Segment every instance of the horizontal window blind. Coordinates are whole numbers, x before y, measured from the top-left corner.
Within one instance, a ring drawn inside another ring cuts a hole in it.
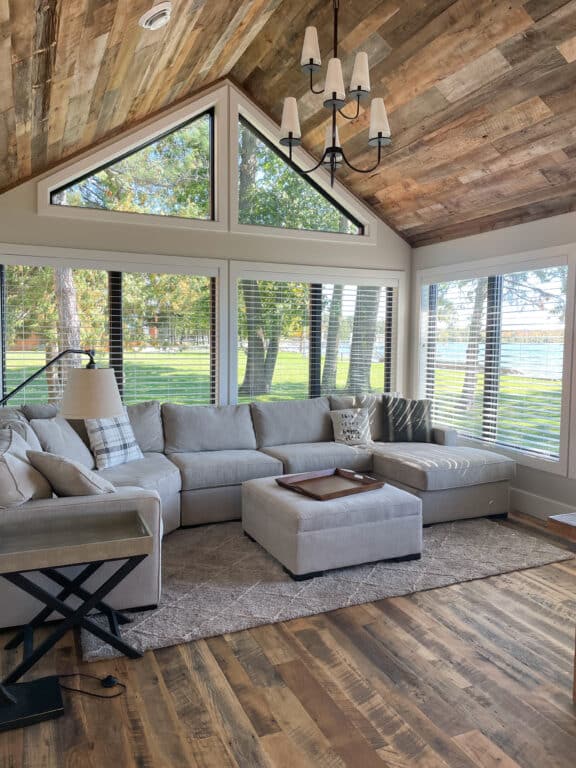
[[[185,404],[207,404],[215,402],[215,316],[213,279],[209,277],[176,274],[124,273],[122,277],[122,302],[121,311],[123,358],[123,393],[126,404],[153,399]],[[119,312],[120,306],[112,306],[112,312]]]
[[[567,266],[559,266],[465,280],[441,282],[424,286],[422,298],[423,321],[421,343],[423,358],[421,389],[433,402],[434,422],[456,427],[462,434],[548,458],[558,458],[560,449],[561,413]]]
[[[338,392],[351,393],[391,389],[395,356],[396,288],[377,285],[364,286],[264,280],[240,280],[238,286],[238,398],[241,403],[256,399],[299,399]]]
[[[26,266],[4,266],[5,293],[3,326],[5,343],[4,351],[5,361],[4,394],[8,393],[62,351],[68,348],[95,349],[97,363],[105,368],[108,364],[107,272],[98,270]],[[9,401],[9,405],[38,402],[59,404],[66,381],[68,369],[87,365],[87,356],[69,355],[53,366]]]

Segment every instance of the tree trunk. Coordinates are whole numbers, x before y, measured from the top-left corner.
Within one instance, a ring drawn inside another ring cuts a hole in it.
[[[266,393],[265,368],[266,350],[265,346],[261,300],[257,280],[240,280],[240,287],[243,296],[246,315],[247,336],[246,367],[243,381],[239,388],[239,395],[254,396]]]
[[[326,347],[321,384],[321,390],[323,394],[329,393],[335,390],[336,386],[337,363],[338,359],[338,349],[340,329],[342,309],[343,285],[334,285],[330,306],[326,343]]]
[[[81,328],[78,312],[76,291],[72,269],[67,267],[55,267],[54,272],[55,289],[58,315],[57,337],[58,341],[58,352],[71,348],[80,348],[80,338]],[[58,390],[48,395],[54,399],[60,399],[65,381],[67,368],[79,366],[79,356],[68,356],[62,360],[58,367]]]
[[[358,286],[357,290],[355,311],[353,325],[347,388],[351,394],[359,394],[370,390],[370,383],[373,351],[374,347],[381,289],[379,286]]]
[[[470,324],[465,359],[465,373],[461,393],[461,406],[468,410],[473,404],[477,384],[478,366],[478,358],[480,346],[482,330],[482,321],[486,291],[486,287],[485,282],[479,280],[474,299],[474,304]]]

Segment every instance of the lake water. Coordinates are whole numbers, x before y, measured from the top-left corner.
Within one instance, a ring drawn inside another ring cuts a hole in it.
[[[563,367],[563,353],[564,345],[560,343],[502,343],[501,366],[508,371],[533,378],[561,379]],[[444,363],[452,364],[465,362],[467,342],[450,342],[448,343],[438,343],[436,351],[436,360],[439,367]],[[484,345],[480,345],[479,360],[484,360]]]

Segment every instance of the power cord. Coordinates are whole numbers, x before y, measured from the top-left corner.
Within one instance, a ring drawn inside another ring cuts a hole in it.
[[[98,681],[103,688],[107,689],[111,689],[118,686],[122,689],[112,694],[102,694],[80,688],[69,687],[60,683],[60,687],[64,690],[71,692],[75,692],[96,698],[103,699],[112,699],[124,695],[128,687],[115,677],[111,675],[101,678],[97,676],[85,673],[71,673],[57,676],[61,679],[75,677],[90,679]]]

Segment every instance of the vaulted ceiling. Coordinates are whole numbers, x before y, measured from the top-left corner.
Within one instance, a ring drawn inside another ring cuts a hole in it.
[[[340,171],[342,180],[412,244],[428,243],[576,210],[576,0],[340,0],[340,53],[349,72],[356,49],[370,54],[373,93],[386,98],[394,140],[377,172],[364,176]],[[327,118],[319,96],[311,96],[299,67],[300,46],[306,24],[318,26],[323,57],[330,56],[332,0],[173,0],[173,19],[162,31],[144,32],[136,22],[153,0],[0,0],[0,191],[37,174],[164,109],[228,74],[269,114],[278,121],[284,95],[298,96],[305,145],[314,155],[321,152]],[[348,155],[357,165],[369,166],[374,154],[366,145],[368,116],[363,112],[358,120],[344,125],[339,133]]]

